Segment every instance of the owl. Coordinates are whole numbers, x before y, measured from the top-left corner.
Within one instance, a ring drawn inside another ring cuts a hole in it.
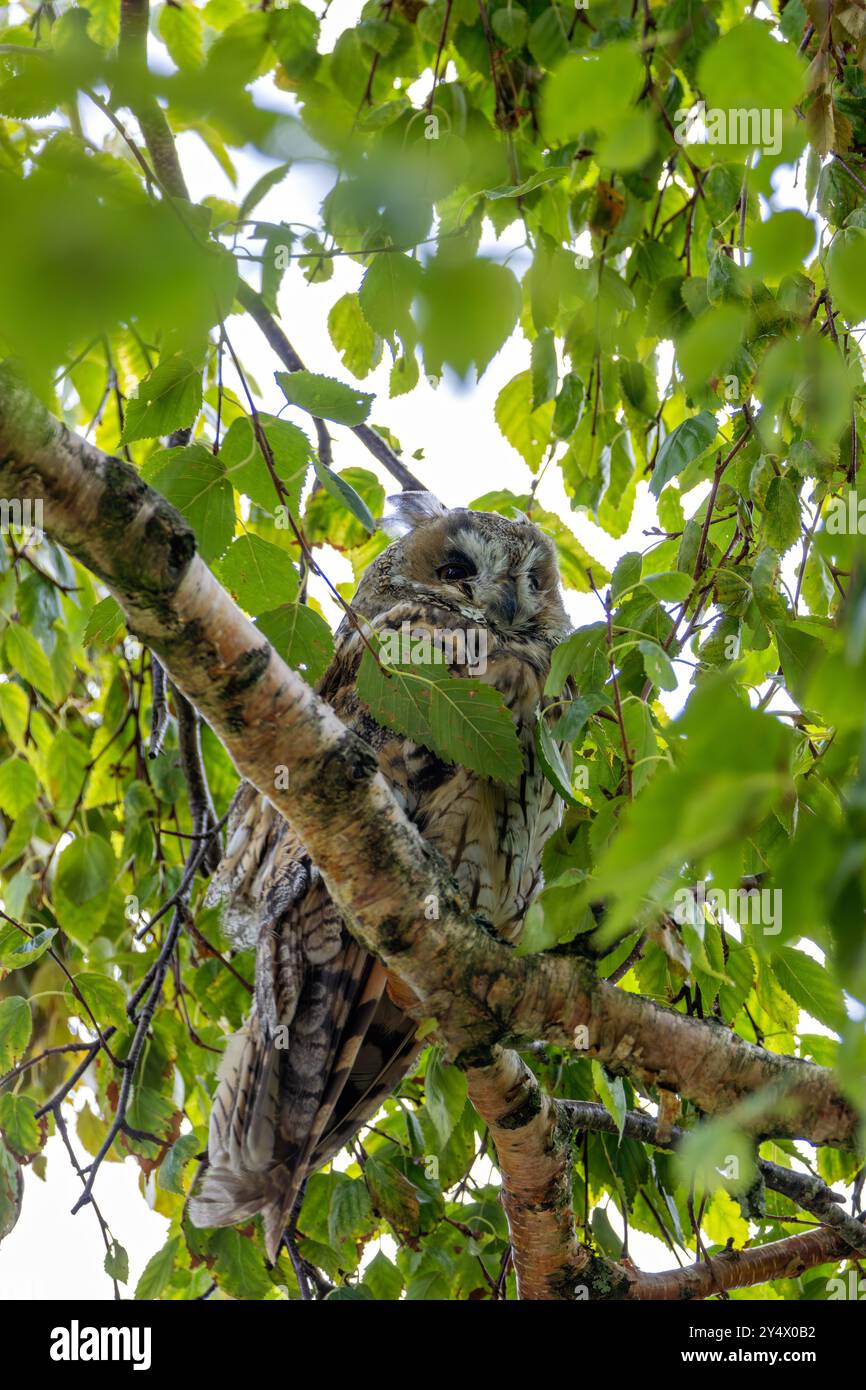
[[[352,603],[356,623],[345,619],[336,634],[335,655],[318,692],[375,752],[381,770],[406,814],[446,860],[469,909],[505,942],[516,941],[529,902],[539,886],[542,847],[559,822],[562,804],[538,764],[534,732],[552,650],[571,630],[560,596],[556,551],[551,541],[528,519],[444,507],[429,493],[408,492],[392,499],[385,529],[396,539],[367,567]],[[209,1126],[208,1166],[188,1208],[194,1225],[210,1227],[244,1222],[262,1212],[269,1259],[274,1260],[308,1174],[334,1156],[374,1113],[415,1062],[421,1047],[405,1007],[413,998],[348,932],[320,874],[294,832],[266,797],[242,782],[230,809],[226,852],[209,887],[208,902],[223,904],[225,932],[238,947],[256,947],[255,1003],[241,1032],[230,1038],[220,1068]],[[375,721],[356,693],[356,674],[366,646],[357,625],[383,642],[398,633],[412,651],[436,651],[455,676],[475,675],[499,692],[514,717],[524,769],[515,785],[505,785],[454,764]]]

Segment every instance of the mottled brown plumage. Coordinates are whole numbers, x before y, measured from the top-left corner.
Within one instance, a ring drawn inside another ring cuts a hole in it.
[[[350,936],[304,848],[267,799],[243,782],[231,807],[226,853],[210,887],[210,901],[224,903],[226,933],[240,946],[257,946],[255,1004],[242,1032],[228,1041],[212,1109],[207,1172],[189,1208],[197,1225],[229,1225],[263,1212],[268,1252],[273,1259],[306,1174],[331,1158],[376,1111],[419,1055],[414,1025],[394,1000],[407,1000],[379,963]],[[373,720],[354,687],[364,646],[356,628],[345,620],[337,634],[336,655],[320,685],[320,694],[377,753],[379,765],[406,813],[446,859],[469,905],[505,940],[516,940],[529,901],[539,885],[541,849],[560,819],[561,803],[537,763],[533,730],[553,648],[570,630],[560,597],[553,544],[531,522],[464,510],[447,510],[428,494],[407,493],[393,500],[392,531],[400,536],[366,570],[352,605],[378,635],[409,630],[413,640],[425,637],[453,658],[445,633],[468,630],[487,647],[483,672],[471,660],[450,662],[453,675],[474,674],[500,691],[516,722],[525,768],[516,785],[509,787],[452,764]]]

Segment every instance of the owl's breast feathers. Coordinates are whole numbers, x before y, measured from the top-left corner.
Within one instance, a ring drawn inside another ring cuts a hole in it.
[[[256,1002],[242,1031],[228,1041],[211,1113],[208,1170],[189,1207],[193,1222],[203,1227],[235,1224],[262,1210],[269,1256],[274,1259],[307,1174],[332,1157],[377,1110],[413,1064],[420,1050],[412,1020],[403,1012],[412,995],[348,934],[318,872],[295,835],[267,799],[243,782],[230,809],[227,850],[209,888],[208,901],[224,903],[224,930],[239,947],[256,945]],[[544,777],[535,754],[534,727],[549,663],[549,647],[539,643],[506,643],[489,636],[486,670],[472,673],[500,691],[515,720],[525,765],[518,784],[506,787],[437,757],[434,753],[377,724],[356,694],[355,681],[364,645],[356,632],[345,632],[319,690],[343,721],[374,748],[382,771],[408,816],[448,863],[469,905],[507,940],[516,940],[528,904],[539,884],[542,845],[558,824],[562,804]],[[402,603],[375,620],[373,627],[399,629],[404,622],[434,640],[455,615]],[[469,675],[465,667],[452,666],[453,675]]]

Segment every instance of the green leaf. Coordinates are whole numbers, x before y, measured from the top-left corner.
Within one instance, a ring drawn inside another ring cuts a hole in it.
[[[453,262],[441,254],[428,265],[418,296],[419,325],[426,372],[438,376],[446,363],[464,378],[474,363],[479,378],[514,329],[520,312],[521,292],[517,279],[508,268],[483,259]]]
[[[158,29],[171,58],[181,70],[190,70],[201,66],[203,59],[203,31],[202,12],[189,0],[181,4],[165,3],[159,11]]]
[[[770,482],[765,501],[764,536],[768,545],[782,556],[799,538],[801,529],[800,505],[797,492],[789,477],[775,476]]]
[[[616,602],[625,594],[629,593],[640,581],[642,570],[642,555],[638,552],[628,552],[619,559],[613,572],[610,589],[612,601]]]
[[[702,55],[698,67],[698,84],[707,106],[727,111],[741,108],[745,105],[752,109],[781,110],[788,114],[801,96],[804,66],[794,47],[773,38],[769,26],[755,19],[746,18],[735,24]],[[748,74],[748,103],[743,100],[743,75]]]
[[[528,20],[526,10],[519,4],[510,4],[508,8],[500,9],[494,12],[491,18],[491,26],[494,32],[503,43],[512,48],[518,48],[522,46],[525,40],[528,28]]]
[[[686,599],[691,592],[694,582],[689,574],[679,571],[673,571],[643,576],[641,582],[657,599],[666,602],[680,602]]]
[[[331,470],[317,458],[314,462],[316,475],[327,493],[346,508],[367,531],[371,533],[376,530],[376,521],[363,499],[345,478]]]
[[[382,340],[371,328],[361,309],[358,294],[347,293],[335,302],[329,313],[327,323],[331,341],[341,356],[342,362],[351,375],[359,379],[368,375],[382,358]]]
[[[798,272],[809,255],[815,242],[816,231],[814,223],[799,210],[789,208],[778,211],[756,226],[752,234],[752,256],[749,268],[751,275],[772,284],[778,284],[786,275]]]
[[[238,213],[239,221],[247,219],[258,204],[272,188],[276,187],[285,177],[291,166],[285,162],[267,171],[257,179],[241,202]]]
[[[202,405],[202,388],[201,371],[185,357],[176,355],[162,362],[139,383],[135,395],[128,399],[124,427],[120,442],[128,444],[135,441],[169,434],[178,429],[192,426]]]
[[[34,932],[32,937],[28,938],[11,926],[8,933],[0,936],[0,966],[9,971],[20,968],[24,968],[34,963],[48,950],[53,939],[57,934],[57,928],[42,928]]]
[[[463,1113],[467,1098],[467,1082],[465,1072],[454,1066],[448,1066],[443,1062],[440,1049],[434,1047],[430,1054],[425,1075],[425,1101],[441,1145],[444,1148]]]
[[[853,327],[866,319],[866,227],[852,226],[836,233],[827,256],[826,274],[834,306]]]
[[[145,472],[146,480],[179,510],[195,531],[197,545],[203,559],[211,563],[224,552],[232,537],[235,527],[235,512],[233,491],[223,462],[202,444],[163,450],[151,459]]]
[[[360,391],[330,377],[318,375],[305,371],[290,372],[276,372],[275,377],[287,400],[315,417],[327,419],[350,426],[361,424],[367,419],[374,396]]]
[[[518,184],[510,184],[500,188],[482,190],[484,196],[492,201],[508,198],[522,197],[538,188],[567,176],[571,171],[569,165],[559,165],[548,167],[537,172]]]
[[[404,1287],[403,1275],[381,1250],[379,1251],[365,1270],[364,1282],[377,1301],[398,1301]]]
[[[531,355],[532,409],[536,409],[556,395],[558,370],[554,335],[550,329],[542,329],[532,344]]]
[[[40,1122],[36,1119],[37,1103],[31,1097],[7,1092],[0,1093],[0,1130],[7,1146],[14,1154],[23,1159],[35,1154],[41,1149],[46,1129],[40,1130]]]
[[[574,799],[571,789],[571,776],[558,743],[551,730],[546,718],[540,714],[535,727],[535,745],[540,764],[545,776],[561,797],[568,803],[573,803]]]
[[[584,395],[584,386],[582,381],[574,372],[567,372],[563,378],[562,385],[556,400],[552,425],[553,433],[559,438],[568,438],[574,430],[580,418]]]
[[[7,626],[4,639],[5,655],[9,667],[49,699],[52,705],[55,699],[55,691],[54,678],[51,667],[45,652],[31,632],[17,623],[12,623]]]
[[[221,444],[219,458],[233,487],[271,514],[278,505],[284,505],[294,512],[298,509],[303,485],[312,453],[310,442],[303,430],[292,423],[264,413],[259,413],[259,422],[271,452],[274,470],[283,485],[283,494],[279,495],[261,449],[250,417],[244,416],[233,421]]]
[[[16,1225],[22,1206],[24,1187],[23,1175],[19,1164],[0,1140],[0,1242],[4,1239]]]
[[[706,410],[681,422],[665,439],[658,453],[650,484],[650,492],[657,498],[664,486],[683,471],[692,461],[705,453],[714,442],[717,432],[715,416]]]
[[[114,853],[108,841],[96,834],[91,833],[76,837],[59,855],[54,883],[54,903],[62,928],[79,941],[90,941],[97,933],[108,912],[108,891],[115,878],[116,864]]]
[[[298,573],[288,552],[252,533],[234,539],[216,568],[216,573],[240,606],[248,613],[254,616],[270,609],[282,600],[292,601],[297,594],[299,585]]]
[[[126,995],[121,985],[115,980],[92,971],[83,971],[74,976],[75,987],[86,1002],[103,1031],[110,1024],[120,1027],[124,1026],[127,1019],[126,1008]],[[80,1012],[81,1006],[78,997],[68,981],[65,986],[65,992],[69,1009],[73,1012]]]
[[[107,646],[112,646],[125,627],[125,615],[114,597],[109,596],[96,604],[89,615],[83,637],[84,643],[98,642]]]
[[[310,76],[319,64],[317,46],[319,35],[319,20],[311,10],[298,2],[272,12],[269,35],[284,70],[289,79],[296,80]]]
[[[608,1112],[615,1121],[620,1138],[622,1137],[627,1110],[627,1101],[622,1076],[610,1076],[599,1061],[592,1060],[593,1082],[597,1093]]]
[[[294,603],[284,605],[259,615],[254,621],[287,664],[300,672],[311,685],[316,684],[329,665],[334,653],[334,643],[330,628],[319,614],[305,605]]]
[[[671,691],[677,688],[677,678],[671,662],[667,654],[658,643],[648,640],[643,640],[638,643],[638,648],[643,656],[645,669],[647,677],[653,684],[661,689]]]
[[[158,1185],[165,1190],[184,1196],[183,1173],[185,1165],[200,1151],[201,1145],[195,1133],[181,1135],[174,1143],[159,1168],[157,1178]]]
[[[151,1257],[144,1269],[136,1287],[134,1297],[138,1301],[149,1301],[158,1299],[169,1283],[180,1246],[180,1237],[174,1236],[169,1239],[164,1246]]]
[[[418,262],[400,252],[381,253],[374,258],[363,279],[359,293],[360,307],[367,322],[374,332],[391,342],[397,337],[407,346],[414,344],[417,330],[411,312],[412,302],[422,278],[423,272]]]
[[[450,676],[442,666],[406,665],[388,666],[387,673],[380,669],[369,652],[364,653],[359,671],[357,692],[376,720],[387,728],[392,728],[429,748],[447,762],[458,763],[493,779],[513,784],[524,765],[513,719],[497,691],[477,680]]]
[[[13,996],[0,1000],[0,1072],[8,1070],[20,1059],[29,1042],[32,1031],[32,1021],[30,1007],[26,999],[17,996]]]
[[[521,456],[532,471],[536,472],[541,463],[550,439],[550,432],[554,409],[553,404],[549,401],[534,410],[532,403],[533,389],[531,372],[525,371],[520,373],[504,386],[495,401],[494,416],[502,434]]]
[[[338,1248],[343,1240],[360,1235],[368,1224],[371,1212],[370,1198],[365,1182],[359,1179],[353,1180],[340,1175],[340,1180],[334,1183],[331,1193],[328,1216],[329,1243]]]
[[[0,809],[13,817],[17,817],[24,808],[35,801],[39,792],[39,782],[30,764],[22,758],[13,757],[0,765]]]
[[[778,982],[785,991],[798,1005],[819,1022],[836,1032],[841,1032],[845,1025],[847,1016],[841,991],[824,966],[803,952],[792,947],[785,947],[773,956],[772,968]]]
[[[127,1284],[129,1279],[129,1261],[127,1251],[116,1240],[112,1240],[105,1256],[104,1263],[104,1269],[106,1274],[120,1283]]]
[[[627,115],[632,103],[638,96],[645,76],[643,64],[633,44],[624,41],[608,43],[605,47],[569,54],[546,82],[542,96],[542,127],[549,140],[559,144],[578,138],[582,133],[594,129],[608,132]]]

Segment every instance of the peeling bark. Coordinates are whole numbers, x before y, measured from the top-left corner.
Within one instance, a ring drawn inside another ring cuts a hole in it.
[[[578,1241],[572,1206],[572,1161],[570,1135],[572,1127],[515,1052],[498,1050],[489,1066],[468,1070],[469,1099],[487,1123],[495,1146],[502,1180],[502,1200],[508,1222],[519,1295],[522,1300],[573,1300],[601,1284],[611,1297],[617,1285],[625,1287],[625,1273],[610,1261],[600,1259]]]
[[[634,1273],[626,1296],[629,1301],[702,1299],[735,1289],[749,1287],[776,1279],[796,1277],[809,1268],[850,1255],[843,1238],[824,1227],[758,1247],[735,1251],[726,1251],[710,1260],[682,1268],[658,1273]]]
[[[445,866],[399,809],[368,748],[276,653],[234,603],[195,551],[194,535],[185,520],[128,465],[106,455],[56,422],[9,371],[0,369],[0,489],[5,496],[42,497],[46,530],[107,585],[126,613],[130,627],[159,657],[171,678],[209,722],[242,773],[281,810],[309,849],[355,935],[418,995],[418,1016],[435,1017],[452,1056],[468,1067],[489,1065],[492,1046],[544,1041],[573,1047],[578,1027],[582,1054],[599,1058],[610,1068],[677,1091],[708,1113],[728,1109],[744,1096],[767,1088],[768,1106],[758,1123],[760,1133],[800,1137],[815,1143],[847,1148],[855,1143],[859,1119],[828,1069],[752,1046],[721,1026],[677,1013],[598,980],[587,961],[554,955],[520,957],[473,922]],[[435,894],[440,918],[428,921],[423,908]],[[289,789],[275,786],[276,768],[289,768]]]

